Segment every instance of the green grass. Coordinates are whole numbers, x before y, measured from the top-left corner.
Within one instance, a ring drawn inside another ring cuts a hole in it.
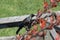
[[[14,28],[12,28],[0,29],[0,36],[11,36],[16,35],[16,32],[18,28],[16,27]],[[26,31],[24,27],[19,33],[21,34],[26,33],[24,32]]]
[[[37,13],[38,8],[39,9],[43,9],[43,0],[0,0],[0,18],[3,17],[18,16],[23,15],[29,14],[36,13]],[[18,28],[7,28],[5,29],[0,29],[0,36],[4,36],[17,35],[15,33]],[[59,6],[55,8],[52,9],[55,10],[60,10],[60,3],[58,4]],[[20,33],[21,34],[23,34],[25,31],[25,29],[23,28]]]
[[[42,9],[42,1],[44,0],[0,0],[0,17],[4,17],[13,16],[20,15],[18,16],[28,14],[37,13],[35,12],[39,9]]]

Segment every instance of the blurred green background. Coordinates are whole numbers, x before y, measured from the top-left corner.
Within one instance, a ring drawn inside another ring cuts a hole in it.
[[[38,8],[39,9],[43,10],[43,0],[0,0],[0,18],[13,16],[18,16],[23,15],[30,14],[34,13],[32,14],[37,13]],[[12,28],[0,29],[0,36],[4,36],[17,35],[15,33],[18,28],[16,27],[14,28]],[[60,10],[60,3],[57,4],[59,5],[55,8],[52,9],[56,11],[59,10]],[[20,32],[20,34],[23,34],[25,31],[24,27]],[[47,1],[48,1],[49,0],[47,0]]]

